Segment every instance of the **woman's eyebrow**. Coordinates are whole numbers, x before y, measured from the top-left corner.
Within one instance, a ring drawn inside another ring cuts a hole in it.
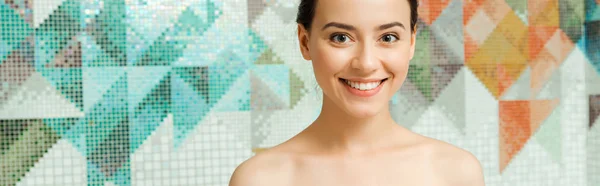
[[[394,27],[395,26],[401,27],[402,29],[406,29],[404,25],[402,23],[398,22],[393,22],[385,24],[384,24],[380,26],[379,25],[379,30],[383,30]]]
[[[356,30],[354,26],[342,23],[336,22],[331,22],[324,25],[325,26],[321,29],[324,30],[329,27],[336,27],[347,30],[352,31]]]
[[[356,29],[354,26],[347,24],[336,22],[330,22],[323,26],[322,30],[324,30],[329,27],[335,27],[351,31],[357,30]],[[406,29],[404,25],[402,23],[398,22],[393,22],[385,24],[379,26],[378,29],[379,30],[383,30],[391,28],[395,26],[401,27],[402,29]]]

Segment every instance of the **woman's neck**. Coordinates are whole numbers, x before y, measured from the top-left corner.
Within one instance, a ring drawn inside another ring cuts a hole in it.
[[[388,109],[383,109],[375,115],[371,117],[359,118],[350,115],[324,96],[321,114],[317,118],[305,131],[317,141],[320,147],[327,151],[332,151],[338,153],[353,153],[369,152],[386,146],[391,143],[385,140],[390,136],[398,133],[402,129],[392,118]]]

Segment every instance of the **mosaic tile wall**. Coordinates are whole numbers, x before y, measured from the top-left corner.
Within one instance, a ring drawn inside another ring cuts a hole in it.
[[[262,149],[278,144],[299,132],[315,118],[320,108],[320,97],[310,63],[302,60],[297,45],[294,20],[298,1],[226,0],[0,0],[0,185],[227,185],[230,175],[237,165]],[[533,186],[540,185],[599,186],[600,179],[600,0],[507,0],[443,1],[421,0],[417,56],[412,62],[408,80],[391,102],[391,111],[398,122],[416,132],[461,146],[476,155],[483,164],[487,185]]]

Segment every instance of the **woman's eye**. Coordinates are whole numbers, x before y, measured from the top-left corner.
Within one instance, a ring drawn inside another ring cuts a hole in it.
[[[384,35],[381,39],[384,43],[385,42],[391,43],[394,42],[398,40],[398,37],[392,34],[388,34]]]
[[[349,37],[347,35],[343,34],[336,34],[331,37],[331,39],[332,41],[338,43],[344,43],[348,41],[349,39]]]

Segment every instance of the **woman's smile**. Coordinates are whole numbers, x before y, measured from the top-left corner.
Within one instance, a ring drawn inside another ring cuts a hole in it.
[[[351,80],[340,78],[339,77],[339,82],[344,86],[348,93],[349,93],[356,96],[363,97],[369,97],[374,96],[378,93],[379,93],[388,78],[386,78],[379,80]]]

